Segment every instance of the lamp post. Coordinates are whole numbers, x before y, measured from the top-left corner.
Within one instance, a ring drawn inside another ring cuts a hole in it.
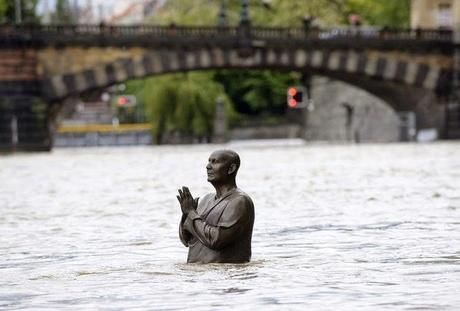
[[[18,24],[22,23],[22,15],[21,0],[15,0],[15,20],[16,24]]]
[[[453,79],[453,91],[454,99],[458,105],[459,103],[460,105],[460,21],[455,24],[455,26],[453,35],[454,53],[454,63],[453,70],[454,68]]]
[[[241,0],[241,4],[240,21],[240,25],[245,25],[249,26],[250,25],[250,21],[248,9],[248,4],[249,0]]]
[[[452,96],[451,101],[452,99],[451,105],[453,106],[453,110],[456,111],[456,119],[455,123],[457,128],[456,131],[460,130],[460,20],[455,25],[454,31],[453,35],[454,35],[453,41],[454,47],[454,52],[453,77],[451,95]],[[460,135],[458,132],[456,133],[451,133],[452,138]]]
[[[445,111],[445,134],[446,138],[456,138],[460,137],[460,68],[460,20],[454,23],[452,42],[454,48],[453,53],[452,78],[452,82],[449,96]]]
[[[225,0],[221,0],[220,3],[220,7],[218,17],[218,25],[219,27],[223,27],[227,26],[226,11],[225,4]]]
[[[248,57],[252,55],[254,51],[252,47],[251,32],[251,25],[249,17],[248,8],[248,0],[241,0],[241,4],[240,21],[238,28],[238,47],[239,45],[238,54],[241,57]]]

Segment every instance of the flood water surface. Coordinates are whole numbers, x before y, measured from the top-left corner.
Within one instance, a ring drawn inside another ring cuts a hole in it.
[[[224,147],[235,149],[243,159],[237,184],[254,199],[256,212],[252,263],[238,265],[208,265],[186,264],[187,250],[178,239],[180,211],[175,195],[178,187],[186,185],[196,197],[214,190],[206,181],[205,165],[210,152],[222,145],[116,148],[58,149],[48,154],[20,154],[0,157],[0,309],[5,310],[231,310],[457,310],[460,306],[460,143],[369,145],[306,145],[297,141],[230,143]]]

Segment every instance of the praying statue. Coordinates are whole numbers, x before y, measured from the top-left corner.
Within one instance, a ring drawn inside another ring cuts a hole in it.
[[[254,220],[254,206],[250,197],[236,186],[236,177],[240,164],[240,157],[236,152],[229,150],[218,150],[211,154],[206,167],[207,173],[207,179],[215,189],[215,193],[209,193],[201,199],[194,198],[187,187],[181,187],[177,196],[182,212],[179,230],[180,239],[185,246],[189,248],[187,262],[192,263],[240,263],[249,262],[251,258],[251,243]]]

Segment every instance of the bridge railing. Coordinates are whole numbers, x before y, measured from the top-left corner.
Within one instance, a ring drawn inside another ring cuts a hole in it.
[[[237,28],[233,27],[225,27],[195,26],[191,27],[179,26],[166,26],[144,25],[114,26],[100,24],[102,25],[0,25],[0,36],[14,36],[23,35],[36,36],[61,35],[92,36],[123,37],[133,37],[141,35],[148,35],[154,37],[209,37],[226,35],[237,36]]]
[[[342,39],[355,39],[356,37],[383,40],[407,40],[436,41],[452,41],[452,30],[414,29],[397,29],[382,27],[362,27],[345,27],[323,28],[311,28],[307,30],[303,28],[276,28],[254,27],[251,30],[251,35],[256,38],[281,38],[304,39],[304,38],[325,40]]]
[[[47,25],[41,29],[41,32],[55,32],[53,33],[70,32],[79,35],[97,35],[120,36],[133,36],[140,35],[163,36],[182,36],[205,37],[226,34],[236,34],[235,28],[223,27],[194,27],[172,26],[137,25],[123,26],[88,25],[66,26]]]
[[[177,26],[173,25],[167,26],[145,25],[117,26],[100,24],[96,25],[24,25],[0,25],[0,44],[13,40],[49,41],[63,39],[67,42],[77,41],[82,38],[103,37],[109,39],[136,39],[136,37],[149,38],[237,38],[240,32],[238,27],[217,27],[205,26],[201,27],[193,26]],[[452,38],[452,31],[448,30],[404,29],[395,29],[384,27],[364,27],[355,27],[313,28],[307,29],[302,28],[250,27],[250,37],[255,39],[270,40],[302,40],[311,39],[327,41],[334,41],[355,40],[356,38],[383,41],[388,40],[394,41],[401,40],[451,42]]]

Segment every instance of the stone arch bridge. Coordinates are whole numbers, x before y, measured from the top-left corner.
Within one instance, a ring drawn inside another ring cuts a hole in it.
[[[76,26],[0,26],[0,114],[0,149],[7,150],[13,145],[19,149],[49,150],[52,146],[52,124],[64,98],[132,79],[172,72],[226,68],[292,70],[323,75],[341,80],[366,90],[382,98],[396,111],[417,111],[420,127],[444,127],[443,101],[450,93],[454,59],[454,48],[451,31],[354,29],[348,28],[322,29],[270,28],[246,27],[207,27],[109,26],[80,25]],[[47,103],[41,119],[34,117],[34,103],[39,99]]]

